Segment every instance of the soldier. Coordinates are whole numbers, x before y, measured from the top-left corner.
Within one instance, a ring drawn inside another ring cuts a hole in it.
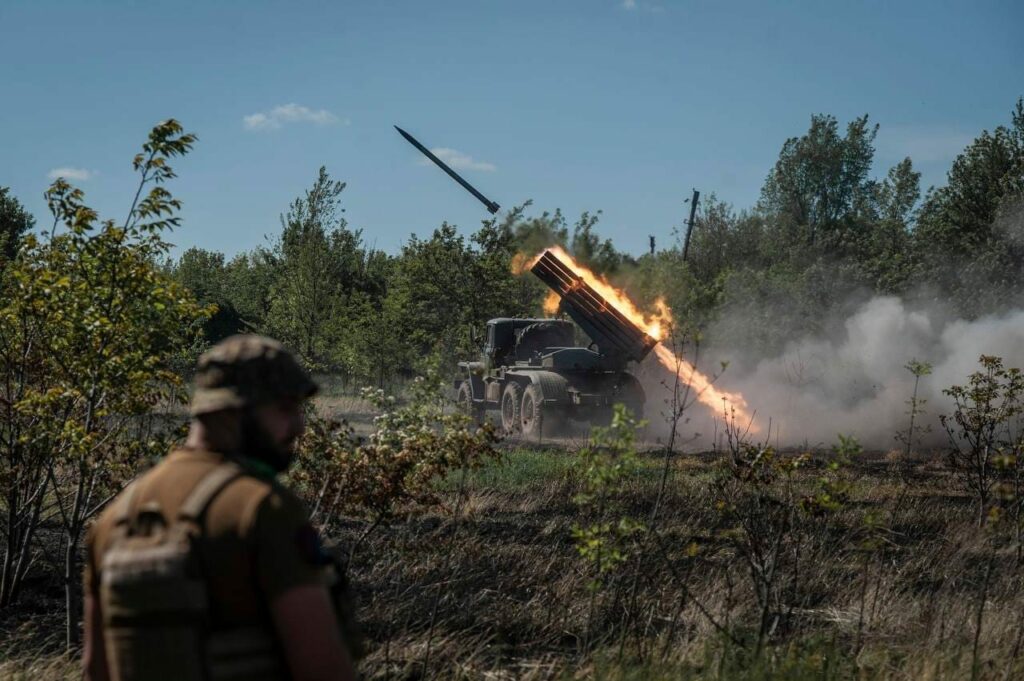
[[[85,578],[85,676],[90,680],[289,679],[297,680],[355,679],[355,671],[327,584],[334,574],[299,499],[274,479],[292,461],[294,442],[304,429],[302,404],[318,387],[279,342],[255,335],[238,335],[220,342],[199,359],[191,408],[193,419],[186,443],[132,483],[104,512],[88,533]]]

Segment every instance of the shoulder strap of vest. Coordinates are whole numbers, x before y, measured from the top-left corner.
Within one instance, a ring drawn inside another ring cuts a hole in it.
[[[243,473],[243,469],[237,464],[233,462],[226,462],[217,466],[199,481],[182,504],[178,513],[178,519],[198,522],[207,507],[224,487]]]

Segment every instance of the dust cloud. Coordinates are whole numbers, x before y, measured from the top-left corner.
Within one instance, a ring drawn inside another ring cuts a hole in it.
[[[947,439],[937,417],[951,411],[951,400],[942,393],[943,388],[965,383],[969,374],[977,370],[980,354],[1002,356],[1007,367],[1024,367],[1024,308],[971,321],[952,318],[940,306],[917,307],[897,297],[875,297],[862,304],[827,337],[793,340],[778,356],[762,357],[749,353],[722,373],[715,385],[727,391],[741,393],[750,409],[756,412],[754,424],[763,437],[771,420],[771,443],[786,446],[830,446],[837,441],[837,434],[854,435],[866,448],[885,449],[896,446],[895,433],[907,430],[909,401],[914,389],[914,376],[905,366],[914,359],[932,364],[932,373],[921,378],[918,393],[925,413],[918,421],[931,432],[923,435],[922,446],[939,446]],[[648,396],[646,415],[654,431],[663,439],[669,428],[662,426],[670,397],[671,374],[660,372],[647,361],[641,371]],[[683,441],[692,441],[693,446],[707,446],[722,428],[721,415],[695,404],[688,412],[688,420],[679,428]],[[709,362],[698,361],[706,371],[735,352],[716,353],[713,349],[705,354]]]

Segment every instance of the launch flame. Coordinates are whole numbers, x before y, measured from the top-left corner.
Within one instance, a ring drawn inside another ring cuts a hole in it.
[[[661,297],[654,302],[653,312],[645,313],[636,306],[624,291],[613,286],[603,277],[580,264],[560,247],[553,246],[531,257],[519,253],[512,261],[513,272],[521,273],[529,270],[546,252],[550,252],[569,266],[571,270],[619,312],[651,337],[660,342],[654,348],[655,356],[661,366],[673,375],[677,375],[681,383],[688,385],[697,399],[718,414],[725,413],[739,423],[750,423],[751,419],[746,402],[741,394],[729,392],[716,388],[711,380],[684,359],[677,357],[673,351],[662,342],[667,338],[673,322],[671,309]],[[555,314],[558,310],[561,299],[558,293],[550,290],[542,306],[546,314]]]
[[[553,246],[542,251],[532,258],[515,256],[512,264],[513,272],[521,273],[529,270],[546,252],[550,252],[565,263],[594,290],[638,327],[656,340],[663,340],[672,322],[671,310],[661,297],[655,301],[653,314],[643,314],[623,291],[614,287],[601,275],[597,274],[574,260],[565,250],[558,246]],[[556,292],[550,291],[543,304],[544,312],[551,314],[557,312],[560,298]]]

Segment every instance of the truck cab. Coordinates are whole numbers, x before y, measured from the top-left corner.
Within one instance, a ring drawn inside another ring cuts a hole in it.
[[[485,371],[522,364],[528,364],[536,359],[536,355],[548,349],[573,347],[575,333],[573,323],[564,320],[535,318],[496,318],[487,322],[485,341],[482,350],[482,358]]]

